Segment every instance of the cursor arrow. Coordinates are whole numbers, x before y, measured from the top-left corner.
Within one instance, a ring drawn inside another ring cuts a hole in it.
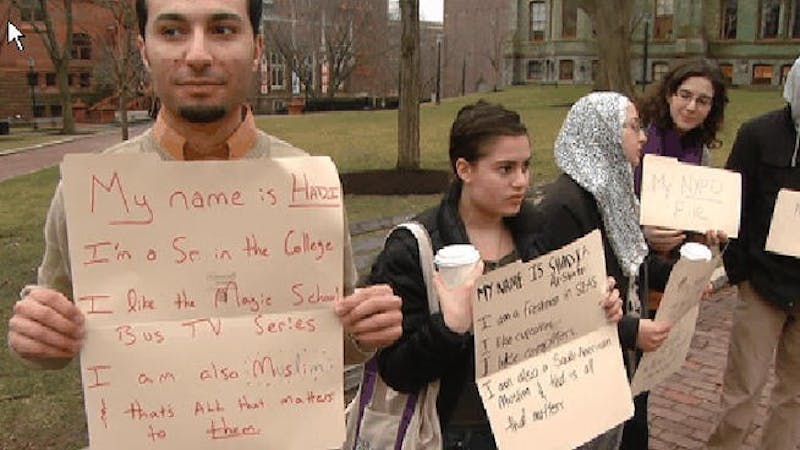
[[[7,43],[11,43],[14,40],[19,51],[23,51],[24,47],[20,39],[25,36],[14,24],[9,21],[7,31]]]

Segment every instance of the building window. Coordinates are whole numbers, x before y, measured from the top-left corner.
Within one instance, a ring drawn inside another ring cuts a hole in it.
[[[38,118],[45,117],[45,105],[36,105],[34,109],[33,110],[33,114],[35,118]]]
[[[760,35],[760,39],[773,39],[778,37],[781,12],[781,0],[762,0],[761,6]]]
[[[738,0],[722,0],[721,10],[722,14],[721,31],[721,39],[736,39],[737,31],[737,22]]]
[[[780,83],[781,85],[785,84],[788,74],[792,66],[790,65],[783,65],[781,68],[781,74]]]
[[[773,67],[770,65],[760,65],[756,64],[758,65],[753,65],[752,73],[753,73],[752,77],[751,84],[756,85],[767,85],[771,84],[773,76]]]
[[[280,54],[274,52],[270,54],[270,85],[272,90],[285,90],[285,64],[283,56]]]
[[[80,87],[87,88],[91,86],[91,74],[89,73],[80,73],[79,75],[79,79]]]
[[[577,38],[577,0],[564,0],[562,4],[562,38]]]
[[[68,75],[68,86],[73,87],[75,86],[76,80],[76,74],[71,73],[69,74]]]
[[[652,81],[663,81],[664,77],[669,70],[669,64],[662,62],[655,62],[652,66]]]
[[[73,44],[71,54],[72,59],[79,60],[91,60],[91,39],[89,35],[84,33],[75,33],[73,36]]]
[[[528,60],[527,75],[527,80],[542,80],[543,76],[543,65],[541,61],[537,60]]]
[[[796,39],[800,39],[800,0],[794,0],[792,4],[791,23],[790,33],[790,37]]]
[[[544,0],[536,0],[529,3],[530,15],[530,28],[529,41],[543,41],[545,38],[545,33],[547,22],[546,5]]]
[[[45,17],[44,15],[44,11],[41,7],[41,3],[36,0],[24,0],[20,2],[20,15],[21,21],[26,22],[31,22],[44,21]]]
[[[56,74],[54,73],[47,73],[45,74],[46,86],[53,87],[51,86],[56,86]]]
[[[574,79],[574,60],[559,60],[559,80],[566,81],[570,81]]]
[[[62,106],[59,104],[53,104],[55,105],[50,105],[51,118],[52,117],[61,117],[62,115]]]
[[[399,0],[390,0],[388,3],[387,12],[387,16],[389,21],[400,22],[401,20],[401,13]]]
[[[672,38],[673,22],[673,0],[656,0],[655,9],[655,17],[653,33],[653,39],[658,40],[666,40]]]
[[[733,81],[733,65],[728,63],[724,63],[726,64],[720,64],[719,66],[726,83],[729,85],[731,85]]]

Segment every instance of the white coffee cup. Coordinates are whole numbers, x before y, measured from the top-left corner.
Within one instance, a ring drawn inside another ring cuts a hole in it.
[[[459,286],[464,283],[472,270],[480,260],[480,255],[478,251],[474,246],[467,244],[452,244],[439,249],[434,258],[434,263],[443,281],[448,287],[453,288]]]
[[[709,247],[703,244],[694,242],[689,242],[682,245],[679,251],[682,258],[694,261],[710,261],[712,258],[712,253]]]

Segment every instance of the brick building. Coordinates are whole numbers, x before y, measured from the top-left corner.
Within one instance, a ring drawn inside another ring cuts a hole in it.
[[[504,77],[509,42],[512,37],[513,9],[511,0],[444,0],[444,22],[443,69],[442,88],[444,96],[450,97],[478,91],[485,91],[501,87],[507,84]]]
[[[398,95],[400,23],[397,13],[388,9],[394,0],[264,0],[263,26],[265,50],[257,78],[252,88],[251,101],[258,112],[271,112],[285,108],[292,97],[303,97],[306,84],[319,96],[324,96],[332,82],[325,45],[343,36],[352,39],[351,53],[341,61],[353,65],[352,74],[341,82],[336,94],[343,96],[393,97]],[[0,0],[0,40],[5,44],[5,20],[10,20],[26,35],[22,40],[26,50],[20,53],[14,45],[0,45],[0,120],[19,116],[24,121],[34,116],[41,120],[60,117],[62,112],[53,65],[41,40],[34,30],[33,22],[44,28],[42,12],[38,8],[38,0],[21,0],[22,11],[13,8],[8,0]],[[105,49],[115,22],[106,10],[89,0],[73,0],[73,22],[74,44],[69,69],[69,78],[74,104],[78,104],[81,112],[76,118],[91,115],[101,101],[112,95],[113,91],[104,74]],[[442,23],[420,22],[422,98],[430,98],[436,90],[437,42],[442,42]],[[48,7],[60,42],[64,41],[65,29],[62,2],[51,0]],[[276,42],[278,37],[286,37],[300,47],[298,55],[302,65],[292,67],[291,56]],[[35,90],[36,108],[34,112],[28,78],[31,60],[37,76]]]
[[[3,23],[0,32],[0,119],[19,117],[26,121],[34,116],[38,118],[59,117],[63,114],[58,93],[55,70],[44,44],[34,29],[34,22],[44,29],[43,14],[36,0],[21,0],[21,10],[17,10],[7,0],[0,2],[0,19]],[[91,105],[110,93],[108,89],[100,89],[96,74],[103,66],[103,54],[99,45],[112,29],[113,20],[107,11],[88,0],[73,0],[73,46],[69,68],[69,82],[74,100]],[[51,1],[49,7],[50,15],[55,25],[57,39],[62,44],[65,39],[65,17],[61,1]],[[25,50],[21,53],[14,44],[6,45],[7,21],[11,21],[26,36],[21,39]],[[32,68],[37,74],[35,88],[36,110],[32,107],[31,88],[28,83],[28,73]]]
[[[597,55],[591,20],[577,5],[577,0],[446,0],[444,21],[445,37],[445,95],[459,95],[463,91],[468,93],[498,85],[533,83],[592,83],[597,65]],[[800,0],[630,0],[636,3],[637,26],[631,38],[631,74],[636,81],[642,80],[643,66],[646,81],[658,80],[668,69],[671,62],[681,58],[703,56],[717,61],[733,85],[780,85],[794,59],[800,54]],[[499,74],[493,72],[488,60],[488,45],[502,41],[503,64]],[[483,29],[489,23],[495,24],[496,34]],[[648,59],[644,59],[645,43],[648,50]]]
[[[260,112],[272,112],[284,108],[292,97],[305,97],[307,89],[310,96],[325,96],[334,80],[328,65],[332,57],[325,47],[338,39],[344,42],[343,46],[350,46],[350,56],[341,62],[352,66],[352,73],[341,82],[336,92],[338,96],[394,97],[398,95],[398,80],[400,56],[399,47],[401,30],[398,11],[392,0],[266,0],[264,22],[265,50],[253,103]],[[422,98],[430,98],[435,91],[437,60],[437,42],[442,42],[443,24],[436,22],[420,22]],[[345,30],[347,36],[343,37],[340,30]]]

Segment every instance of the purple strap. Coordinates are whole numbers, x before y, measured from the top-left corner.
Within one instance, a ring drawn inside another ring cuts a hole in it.
[[[370,401],[373,395],[377,374],[377,353],[365,363],[363,374],[361,391],[359,401],[359,406],[356,426],[356,430],[354,442],[354,450],[358,442],[358,438],[365,408]]]
[[[358,442],[358,438],[365,408],[371,402],[374,392],[375,384],[378,376],[377,355],[375,355],[365,363],[364,368],[357,420],[354,447]],[[418,398],[418,393],[409,394],[398,429],[395,446],[395,450],[401,450],[407,429],[413,416]]]
[[[398,432],[395,445],[395,450],[401,450],[403,442],[404,441],[407,429],[413,416],[418,399],[418,393],[408,395],[401,421],[398,428]]]

